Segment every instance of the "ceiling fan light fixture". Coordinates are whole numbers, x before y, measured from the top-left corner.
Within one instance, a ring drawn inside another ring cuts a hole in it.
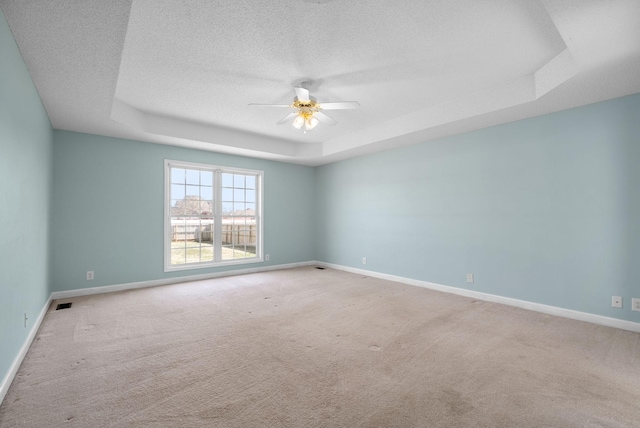
[[[302,114],[298,114],[294,120],[292,124],[296,129],[301,129],[301,128],[305,123],[305,119],[303,115]]]
[[[312,116],[305,120],[305,129],[308,131],[312,130],[319,124],[319,120],[316,118]]]
[[[300,129],[304,126],[304,131],[310,131],[314,129],[319,123],[318,119],[313,116],[315,112],[308,109],[308,108],[304,108],[299,111],[292,124],[293,128]]]

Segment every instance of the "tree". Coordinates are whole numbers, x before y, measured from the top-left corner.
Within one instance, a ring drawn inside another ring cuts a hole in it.
[[[189,216],[212,215],[212,201],[201,200],[199,196],[188,195],[182,200],[176,201],[174,206],[171,207],[171,216]]]

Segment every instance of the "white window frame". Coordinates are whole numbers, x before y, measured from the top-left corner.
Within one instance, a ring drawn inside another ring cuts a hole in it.
[[[263,251],[263,192],[264,172],[260,170],[255,170],[221,166],[183,161],[165,159],[164,176],[164,271],[168,272],[197,269],[264,262]],[[176,168],[198,170],[212,172],[214,177],[213,184],[214,209],[213,213],[214,221],[214,251],[215,257],[213,261],[179,264],[171,264],[171,167]],[[256,175],[256,207],[255,212],[257,231],[256,257],[227,260],[221,260],[222,210],[222,182],[221,178],[223,173]]]

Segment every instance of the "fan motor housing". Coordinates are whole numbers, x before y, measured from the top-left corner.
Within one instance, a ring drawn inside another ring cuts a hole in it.
[[[320,108],[318,103],[314,100],[302,101],[296,99],[293,104],[293,108],[298,108],[318,109]]]

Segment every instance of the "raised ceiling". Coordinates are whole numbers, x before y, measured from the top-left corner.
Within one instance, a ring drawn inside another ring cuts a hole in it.
[[[640,92],[640,0],[449,0],[445,1],[299,0],[203,0],[199,1],[151,0],[115,1],[93,0],[0,0],[2,7],[54,128],[315,165]],[[359,101],[361,109],[328,112],[339,124],[332,126],[321,125],[305,134],[289,125],[275,125],[287,110],[247,106],[251,103],[291,104],[297,83],[311,81],[310,92],[320,101]]]

